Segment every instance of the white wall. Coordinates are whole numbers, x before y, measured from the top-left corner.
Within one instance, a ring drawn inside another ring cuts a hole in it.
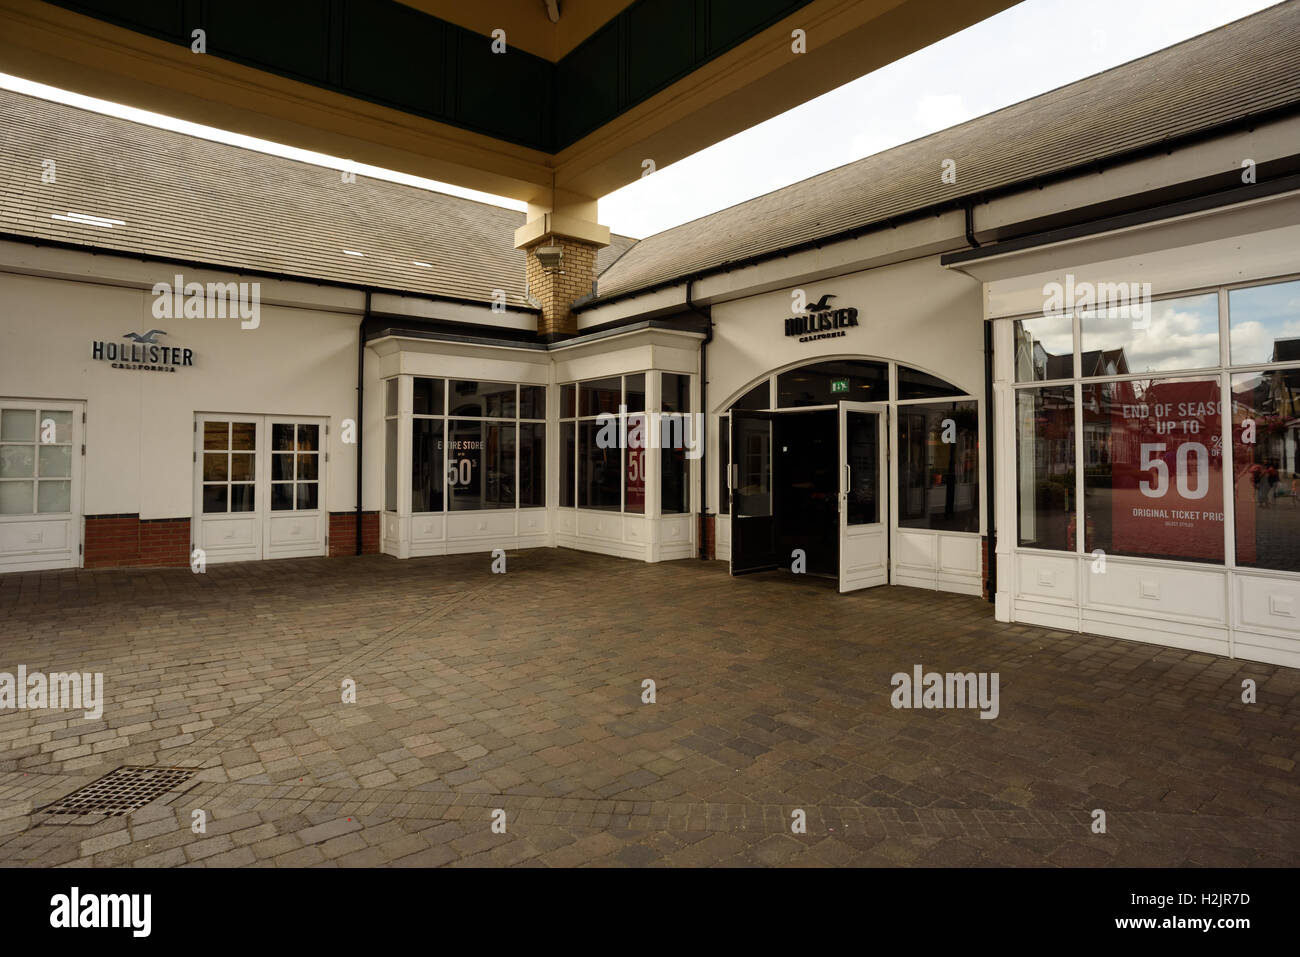
[[[138,513],[142,519],[186,517],[192,515],[194,418],[196,412],[250,413],[328,417],[330,424],[326,492],[329,511],[354,508],[355,446],[340,443],[340,421],[355,416],[356,340],[360,316],[262,303],[259,328],[245,330],[233,319],[155,319],[151,311],[153,297],[148,289],[0,272],[0,302],[4,302],[0,335],[0,394],[13,397],[75,399],[87,402],[84,514]],[[163,328],[158,344],[193,349],[193,365],[171,373],[114,369],[109,362],[91,359],[92,340],[129,344],[123,335]],[[187,281],[234,281],[239,277],[182,270]],[[160,282],[178,270],[155,266]],[[383,430],[366,436],[377,443]]]

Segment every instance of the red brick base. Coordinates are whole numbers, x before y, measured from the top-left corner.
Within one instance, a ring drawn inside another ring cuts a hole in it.
[[[347,512],[332,512],[329,516],[329,557],[356,555],[356,513],[352,511]],[[378,554],[380,550],[380,527],[379,512],[362,512],[362,554]]]
[[[189,566],[190,540],[190,518],[141,520],[137,514],[122,515],[87,516],[85,522],[84,568],[145,566],[156,567]]]
[[[712,514],[701,514],[698,532],[698,540],[703,548],[702,557],[712,561],[716,556],[715,544],[716,540],[716,516]]]

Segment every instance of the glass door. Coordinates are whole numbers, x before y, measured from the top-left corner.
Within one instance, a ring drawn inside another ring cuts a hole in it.
[[[772,480],[772,470],[774,413],[738,410],[732,410],[730,424],[730,443],[732,463],[730,467],[731,515],[731,575],[774,569],[778,566]]]
[[[888,580],[889,534],[889,512],[887,502],[887,405],[879,403],[841,402],[839,409],[840,508],[839,513],[840,538],[839,591],[844,592],[886,584]]]

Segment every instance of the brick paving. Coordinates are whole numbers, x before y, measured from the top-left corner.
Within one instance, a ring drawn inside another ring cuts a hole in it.
[[[721,563],[679,562],[648,565],[557,549],[511,553],[508,575],[491,575],[488,554],[400,561],[377,556],[211,566],[203,576],[179,568],[49,572],[0,576],[0,670],[104,672],[106,706],[100,720],[61,710],[0,710],[0,863],[9,866],[1066,866],[1295,865],[1300,862],[1300,671],[997,621],[981,600],[893,586],[841,597],[828,582],[772,574],[732,580]],[[38,809],[122,765],[186,767],[196,774],[154,803],[124,817],[71,819],[40,814]],[[1000,716],[982,721],[975,710],[894,710],[889,677],[919,664],[927,671],[999,672]],[[1258,683],[1258,703],[1241,703],[1242,679]],[[1093,809],[1106,811],[1106,834],[1092,833]],[[790,832],[795,809],[804,811],[807,833]],[[644,679],[655,681],[655,702],[642,702]],[[356,703],[343,703],[344,682],[356,682]],[[505,834],[490,827],[496,810],[505,811]],[[197,809],[207,818],[201,834],[191,827]]]

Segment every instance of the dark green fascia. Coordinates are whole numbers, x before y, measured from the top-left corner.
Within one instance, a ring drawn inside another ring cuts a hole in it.
[[[45,0],[55,5],[190,49],[194,28],[206,30],[206,54],[543,152],[556,153],[803,6],[812,0],[636,0],[556,63],[508,46],[505,54],[491,53],[492,39],[391,0],[105,0]]]

